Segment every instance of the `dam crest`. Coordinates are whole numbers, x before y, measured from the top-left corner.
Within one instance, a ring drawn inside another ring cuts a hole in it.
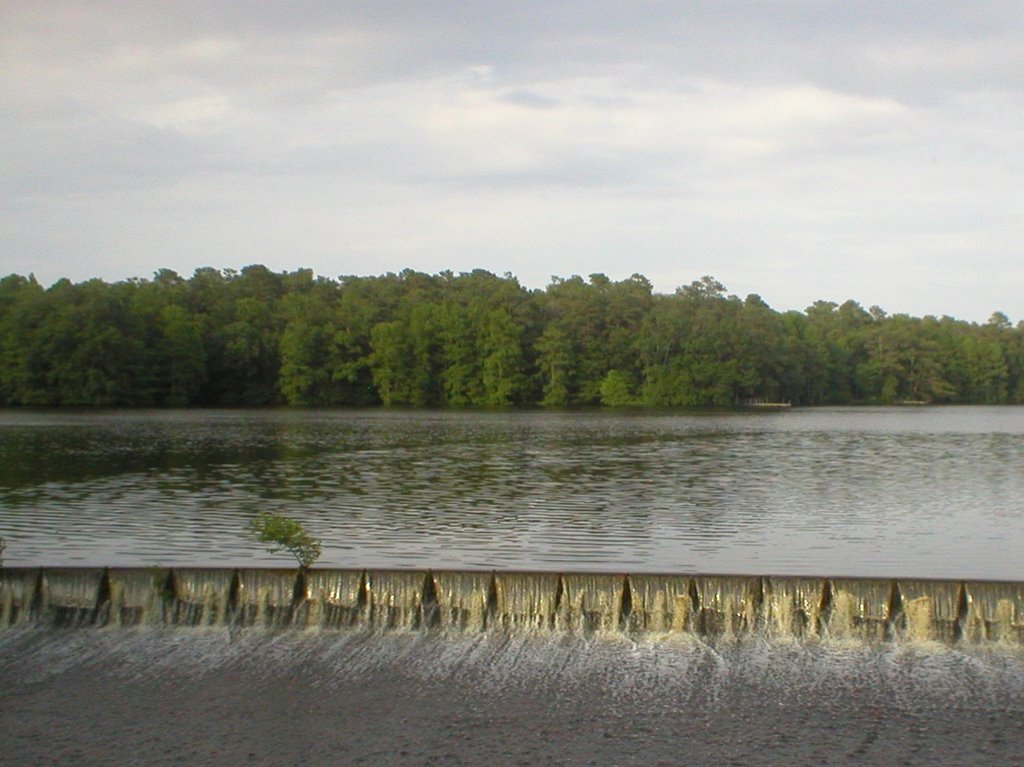
[[[1024,643],[1024,582],[726,575],[631,574],[437,570],[212,568],[41,568],[0,569],[0,628],[23,626],[78,627],[94,626],[259,627],[286,629],[351,629],[477,632],[482,631],[650,634],[673,633],[703,637],[836,638],[877,642],[905,640],[950,643]]]

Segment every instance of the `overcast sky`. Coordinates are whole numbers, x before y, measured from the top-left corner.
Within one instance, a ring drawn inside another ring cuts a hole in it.
[[[197,266],[233,267],[260,262],[277,271],[309,266],[321,275],[375,274],[402,269],[511,272],[529,287],[544,287],[553,276],[602,272],[617,280],[642,272],[664,293],[709,273],[739,296],[757,292],[777,310],[802,309],[816,300],[853,300],[895,311],[985,321],[995,309],[1024,320],[1024,3],[933,0],[929,2],[623,2],[528,0],[513,2],[233,2],[49,2],[4,0],[0,13],[0,273],[33,273],[47,286],[60,277],[118,280],[168,267],[188,277]]]

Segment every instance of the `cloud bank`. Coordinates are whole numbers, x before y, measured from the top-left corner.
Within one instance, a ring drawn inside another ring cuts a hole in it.
[[[329,276],[413,269],[512,271],[527,285],[543,286],[551,276],[603,272],[616,279],[641,271],[663,292],[712,273],[736,293],[758,292],[777,309],[803,308],[817,299],[856,300],[914,314],[948,314],[983,322],[994,309],[1023,317],[1024,265],[1017,252],[1024,233],[1024,70],[1017,61],[1024,42],[1024,13],[1018,3],[686,3],[540,3],[103,3],[5,4],[0,13],[0,129],[6,152],[0,168],[0,272],[35,273],[40,279],[145,276],[164,265],[188,274],[196,267],[264,263],[277,270],[309,266]]]

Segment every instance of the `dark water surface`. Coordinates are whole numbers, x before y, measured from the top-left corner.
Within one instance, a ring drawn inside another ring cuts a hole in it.
[[[286,565],[288,560],[262,551],[246,529],[249,519],[265,509],[295,516],[324,541],[324,566],[494,568],[766,573],[1005,579],[1024,578],[1019,542],[1024,538],[1024,407],[912,407],[700,414],[645,414],[517,412],[481,413],[409,411],[7,411],[0,413],[0,533],[7,541],[7,565]]]
[[[848,765],[942,767],[1019,765],[1024,748],[1024,664],[1017,649],[963,650],[930,646],[749,642],[712,645],[690,640],[478,635],[340,632],[268,634],[220,631],[34,630],[0,632],[0,765],[61,765],[65,767],[193,765],[409,765],[531,765],[813,767]]]

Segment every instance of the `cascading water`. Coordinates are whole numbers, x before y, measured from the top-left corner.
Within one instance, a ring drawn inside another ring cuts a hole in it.
[[[379,630],[419,630],[537,632],[652,634],[669,633],[728,638],[756,635],[779,639],[834,639],[1012,643],[1024,642],[1024,583],[732,576],[449,571],[220,569],[45,568],[0,570],[0,626],[169,625],[340,629],[359,626]]]
[[[326,628],[340,628],[354,626],[364,621],[367,601],[364,575],[362,571],[334,570],[314,570],[305,574],[304,590],[300,587],[298,595],[300,601],[297,624],[303,626],[322,626]]]
[[[772,577],[765,579],[763,587],[763,619],[767,633],[771,636],[779,638],[793,637],[798,638],[812,637],[820,635],[822,606],[826,586],[821,579],[805,578],[780,578]]]
[[[625,592],[629,597],[629,607],[627,625],[630,630],[657,633],[670,631],[683,632],[688,627],[693,608],[691,589],[691,578],[684,576],[658,575],[628,577],[628,587]]]
[[[962,609],[966,601],[964,588],[961,584],[937,581],[900,580],[899,584],[897,613],[891,618],[895,632],[907,638],[920,641],[939,641],[952,642],[958,639],[965,616]]]
[[[109,588],[105,571],[100,568],[70,568],[66,569],[41,570],[38,581],[33,610],[39,617],[41,622],[63,627],[85,625],[96,622],[100,611],[109,601]]]
[[[893,605],[893,581],[881,579],[830,579],[824,599],[824,610],[827,616],[823,621],[823,632],[833,639],[848,639],[883,640],[890,637],[889,620]]]
[[[480,572],[441,571],[432,573],[433,591],[436,598],[436,610],[427,621],[427,625],[441,625],[464,631],[487,629],[488,606],[493,578],[490,573]]]
[[[405,628],[419,628],[422,623],[424,596],[429,578],[427,573],[411,571],[369,571],[364,574],[369,600],[369,623],[375,627],[392,629]]]
[[[762,604],[762,579],[739,576],[701,576],[694,579],[691,588],[695,607],[693,631],[700,634],[734,636],[752,632],[759,626],[759,609]]]
[[[110,599],[109,620],[118,625],[152,625],[163,623],[165,618],[163,613],[164,605],[170,601],[173,594],[169,589],[168,579],[171,572],[164,568],[151,568],[143,570],[128,568],[112,568],[107,571]]]
[[[598,574],[567,574],[562,577],[563,593],[560,608],[560,623],[565,629],[575,631],[600,631],[605,632],[618,630],[622,619],[622,610],[625,581],[621,576]]]
[[[237,621],[246,626],[287,626],[293,622],[293,608],[301,600],[296,600],[296,589],[301,587],[297,581],[298,571],[245,569],[238,571],[233,608],[237,611]]]
[[[505,573],[494,576],[491,599],[489,599],[489,606],[494,616],[496,625],[509,630],[547,629],[552,627],[556,610],[560,604],[563,589],[561,576],[553,573]]]
[[[170,617],[169,622],[177,625],[196,626],[224,624],[232,613],[232,594],[234,590],[236,575],[235,571],[209,568],[175,569],[169,575],[166,592]]]
[[[964,585],[967,603],[967,615],[964,622],[965,638],[976,641],[986,639],[990,640],[1024,642],[1024,584],[1015,582],[969,582]]]
[[[13,626],[23,623],[29,623],[32,619],[32,612],[39,574],[36,570],[0,570],[0,626]]]

